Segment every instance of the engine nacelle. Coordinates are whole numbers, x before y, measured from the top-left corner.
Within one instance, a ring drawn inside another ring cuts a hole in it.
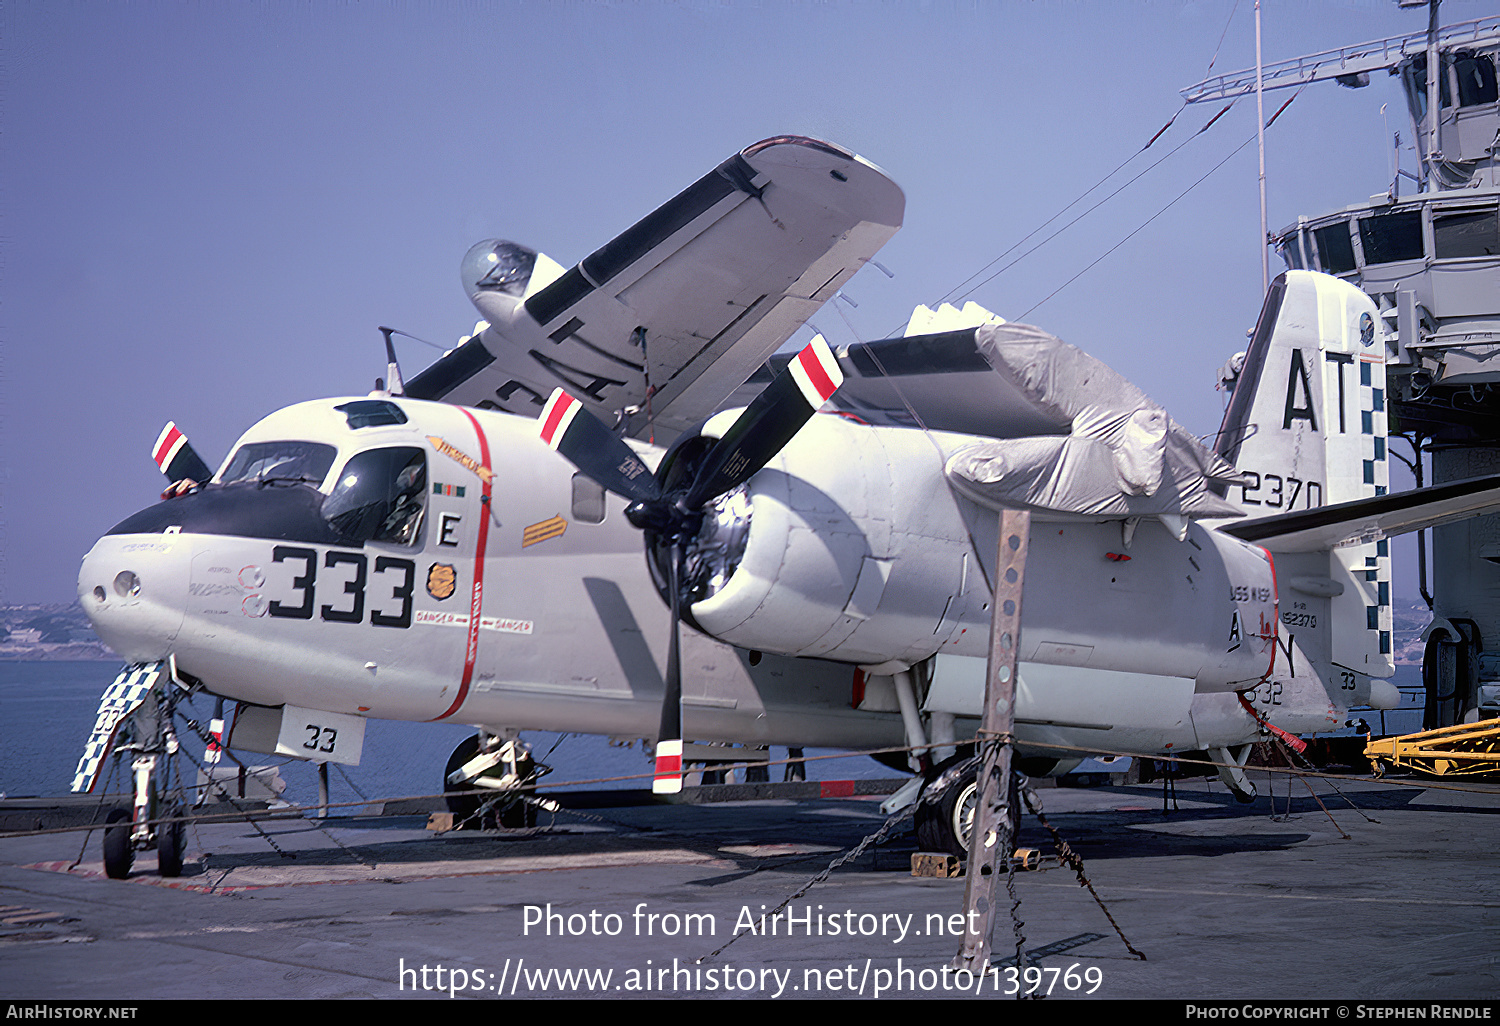
[[[776,459],[747,483],[746,490],[721,499],[718,519],[710,512],[699,538],[700,551],[721,564],[704,568],[711,594],[690,606],[692,618],[706,632],[742,648],[868,664],[897,660],[912,663],[932,654],[957,624],[961,605],[987,603],[987,590],[973,563],[968,535],[943,473],[947,452],[968,440],[963,437],[866,426],[835,415],[816,415]],[[715,418],[704,429],[710,436],[727,423]]]
[[[956,434],[867,426],[832,415],[815,416],[773,462],[710,511],[689,555],[692,621],[703,631],[741,648],[857,663],[883,674],[941,653],[983,658],[988,648],[990,590],[985,576],[994,559],[996,514],[952,492],[944,473],[946,458],[973,439]],[[1134,526],[1125,521],[1040,513],[1034,519],[1023,609],[1022,660],[1034,663],[1162,676],[1190,683],[1187,693],[1242,690],[1266,678],[1275,665],[1278,615],[1273,567],[1265,551],[1192,522],[1182,538],[1152,517]],[[727,422],[714,418],[703,431],[710,436]]]

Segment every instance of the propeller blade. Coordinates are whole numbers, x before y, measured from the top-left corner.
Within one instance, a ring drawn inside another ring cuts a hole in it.
[[[787,369],[754,399],[721,439],[712,445],[686,493],[674,489],[669,495],[635,452],[563,389],[554,390],[540,416],[540,436],[545,443],[569,460],[584,474],[608,490],[633,501],[624,513],[631,523],[670,546],[667,589],[671,610],[669,645],[652,792],[670,794],[681,792],[683,747],[680,636],[686,539],[696,532],[705,502],[742,484],[775,456],[842,383],[843,375],[825,341],[819,336],[791,361]]]
[[[821,336],[817,336],[791,361],[785,371],[769,384],[749,405],[707,455],[682,503],[689,509],[697,509],[716,496],[732,490],[766,465],[841,385],[844,377],[835,357]]]
[[[675,794],[682,790],[682,759],[683,747],[681,719],[680,612],[681,595],[680,580],[684,549],[680,542],[672,546],[668,577],[671,600],[671,627],[661,719],[656,743],[653,794]]]
[[[188,479],[200,484],[205,483],[213,476],[213,472],[191,446],[186,437],[170,420],[163,429],[153,448],[153,459],[169,480],[174,483]]]
[[[653,473],[627,444],[611,432],[574,397],[559,388],[554,391],[544,407],[539,421],[542,440],[574,464],[581,472],[607,490],[637,502],[655,502],[661,498],[661,492]]]

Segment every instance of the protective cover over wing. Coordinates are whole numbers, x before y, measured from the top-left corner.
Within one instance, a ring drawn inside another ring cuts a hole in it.
[[[963,495],[991,508],[1020,508],[1095,519],[1138,516],[1227,517],[1244,515],[1240,509],[1210,491],[1210,483],[1237,481],[1238,472],[1169,417],[1165,410],[1107,365],[1035,327],[1001,323],[851,346],[838,355],[846,379],[832,402],[844,412],[876,424],[894,424],[988,436],[992,439],[954,453],[946,468],[950,484]],[[779,366],[779,355],[733,398],[741,399]]]
[[[539,288],[532,280],[537,254],[506,242],[473,250],[465,263],[465,286],[490,326],[407,384],[408,395],[536,416],[553,388],[564,387],[609,424],[628,416],[630,434],[666,439],[706,417],[886,242],[901,224],[905,197],[880,169],[854,154],[825,142],[790,136],[760,141],[737,154],[574,267]]]
[[[1055,434],[991,440],[959,451],[948,461],[947,474],[955,490],[992,508],[1018,508],[1091,517],[1173,516],[1180,517],[1222,517],[1242,515],[1240,509],[1209,491],[1210,482],[1237,480],[1237,471],[1170,418],[1166,411],[1123,377],[1098,360],[1044,332],[1022,324],[985,325],[975,330],[977,348],[997,375],[1029,402],[1035,414],[1051,422]]]

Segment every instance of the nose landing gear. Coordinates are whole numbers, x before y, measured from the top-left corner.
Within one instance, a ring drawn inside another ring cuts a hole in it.
[[[103,695],[94,729],[79,765],[72,788],[76,792],[91,792],[97,783],[104,759],[112,753],[117,757],[132,753],[132,809],[113,808],[105,819],[103,858],[106,874],[113,879],[128,878],[136,851],[156,848],[160,875],[174,878],[182,874],[186,846],[183,790],[173,771],[179,747],[173,726],[173,711],[182,691],[170,660],[125,668]]]

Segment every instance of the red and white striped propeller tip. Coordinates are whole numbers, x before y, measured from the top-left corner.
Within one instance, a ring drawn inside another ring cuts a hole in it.
[[[820,408],[842,384],[844,376],[835,357],[822,336],[818,334],[791,362],[788,368],[805,399],[814,410]]]
[[[540,437],[553,450],[557,449],[562,437],[581,407],[581,402],[559,387],[551,394],[540,416]]]
[[[679,739],[666,739],[658,742],[656,747],[655,770],[652,791],[658,794],[674,794],[682,791],[682,762],[683,742]]]

